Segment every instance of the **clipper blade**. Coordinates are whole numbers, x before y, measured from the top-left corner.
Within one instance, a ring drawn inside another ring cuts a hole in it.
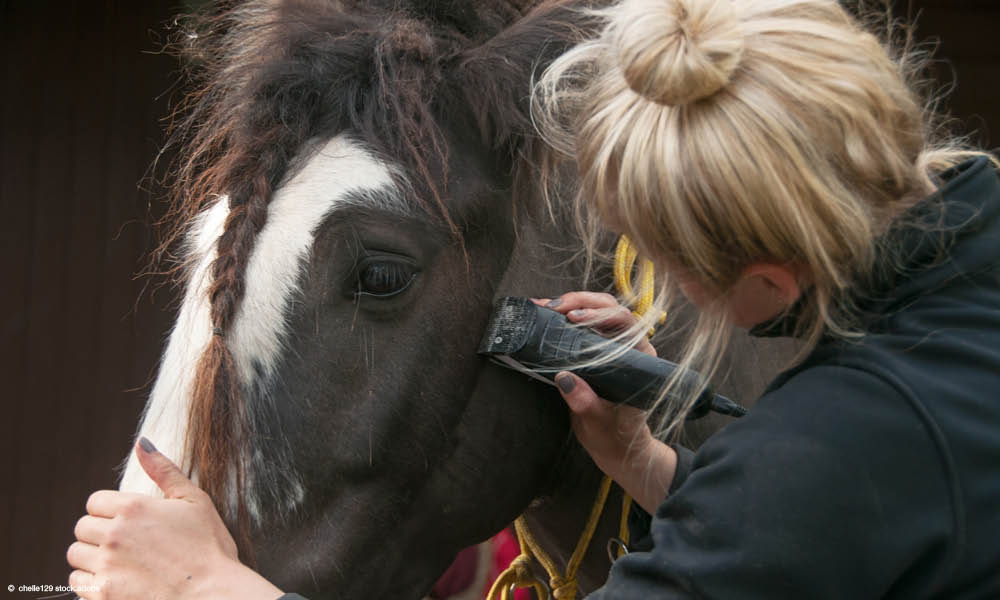
[[[495,355],[499,354],[504,355],[516,353],[524,347],[532,328],[537,310],[537,306],[529,298],[508,296],[500,298],[495,302],[492,314],[478,349],[478,354]]]

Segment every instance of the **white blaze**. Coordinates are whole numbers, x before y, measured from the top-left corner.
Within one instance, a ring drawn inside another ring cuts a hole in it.
[[[274,374],[286,336],[289,301],[299,292],[301,275],[315,238],[316,229],[332,211],[358,197],[366,200],[384,197],[363,192],[392,189],[391,168],[344,135],[339,135],[320,147],[275,194],[268,207],[267,221],[255,240],[245,277],[245,293],[227,339],[242,383],[247,384],[260,375],[265,381]],[[216,255],[216,241],[221,234],[228,211],[228,199],[224,197],[198,217],[189,233],[187,256],[193,271],[138,433],[150,439],[161,452],[180,464],[185,451],[183,447],[195,367],[212,335],[207,292],[210,284],[210,266]],[[140,467],[132,451],[120,485],[120,490],[162,495]],[[299,484],[286,491],[288,509],[301,500],[305,489]],[[253,490],[249,490],[251,513],[259,512]],[[405,210],[402,204],[391,208]]]

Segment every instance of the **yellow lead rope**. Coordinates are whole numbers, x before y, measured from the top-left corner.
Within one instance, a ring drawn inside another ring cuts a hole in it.
[[[513,600],[513,588],[533,588],[538,599],[549,597],[548,589],[552,589],[552,597],[558,600],[573,600],[576,596],[578,584],[577,573],[591,541],[610,491],[611,478],[604,476],[586,524],[568,563],[564,574],[560,575],[558,566],[544,551],[529,530],[522,514],[515,522],[515,528],[521,552],[497,578],[487,596],[487,600]],[[635,303],[634,314],[639,318],[654,305],[654,271],[652,261],[642,260],[639,276],[638,293],[632,287],[632,275],[637,257],[637,252],[624,234],[619,240],[616,250],[614,264],[614,279],[616,288],[627,304]],[[629,533],[627,520],[632,500],[628,494],[623,493],[619,533],[619,538],[626,548],[629,541]],[[549,577],[549,588],[531,572],[531,560],[536,560],[542,565]],[[620,547],[617,552],[620,557],[625,551],[625,547]],[[653,335],[652,328],[647,335]]]
[[[627,303],[635,302],[633,313],[637,318],[641,318],[653,307],[655,298],[655,287],[654,266],[651,260],[644,259],[640,265],[638,292],[633,289],[632,276],[638,253],[626,235],[621,235],[616,247],[613,271],[614,283],[619,295],[623,296]],[[625,546],[618,548],[618,557],[626,553],[629,540],[628,515],[631,507],[632,499],[627,493],[623,493],[619,532],[619,538]],[[657,321],[662,324],[667,316],[662,313]],[[646,336],[651,338],[655,331],[651,327]]]
[[[633,312],[637,317],[641,317],[652,307],[654,300],[654,271],[652,262],[644,259],[640,265],[638,291],[632,287],[632,276],[637,257],[637,251],[627,237],[623,235],[619,240],[616,248],[613,269],[615,288],[627,304],[635,304]]]
[[[521,553],[504,572],[500,574],[487,595],[488,600],[513,600],[512,588],[533,587],[538,598],[545,598],[549,596],[547,587],[532,572],[530,566],[532,559],[537,560],[543,567],[549,576],[549,587],[552,591],[552,597],[558,600],[573,600],[576,596],[578,584],[577,572],[589,545],[601,515],[610,490],[611,479],[604,476],[586,524],[568,563],[564,575],[560,575],[558,566],[544,551],[529,530],[523,515],[514,522]]]
[[[626,304],[634,304],[633,314],[638,318],[642,318],[654,305],[655,291],[654,265],[651,260],[645,259],[640,263],[638,290],[633,289],[632,277],[635,264],[637,260],[637,251],[626,236],[622,235],[617,244],[613,268],[614,282],[618,294],[623,297]],[[661,324],[665,321],[665,314],[661,314],[657,322]],[[646,337],[650,337],[655,333],[652,327]]]

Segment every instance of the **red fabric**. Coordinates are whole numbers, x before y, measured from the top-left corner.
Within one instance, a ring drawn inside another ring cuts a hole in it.
[[[515,533],[508,527],[492,538],[491,542],[493,559],[486,587],[483,593],[484,598],[498,577],[520,553]],[[513,600],[532,600],[534,593],[529,589],[516,589]]]
[[[430,593],[430,597],[436,599],[444,599],[461,593],[468,589],[475,579],[478,565],[478,545],[463,550],[457,555],[455,560],[435,584]]]
[[[461,551],[452,564],[435,584],[430,593],[430,598],[442,600],[465,592],[475,580],[478,564],[478,545]],[[491,560],[489,575],[481,596],[485,598],[496,579],[521,552],[514,532],[509,528],[503,530],[490,540]],[[534,595],[530,589],[517,589],[514,594],[514,600],[533,600]]]

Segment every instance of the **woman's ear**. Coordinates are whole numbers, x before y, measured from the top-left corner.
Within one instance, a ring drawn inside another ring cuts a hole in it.
[[[736,326],[748,328],[773,318],[792,306],[799,298],[801,294],[798,269],[791,266],[768,263],[754,263],[744,269],[738,281],[730,290],[727,306],[729,314]]]

